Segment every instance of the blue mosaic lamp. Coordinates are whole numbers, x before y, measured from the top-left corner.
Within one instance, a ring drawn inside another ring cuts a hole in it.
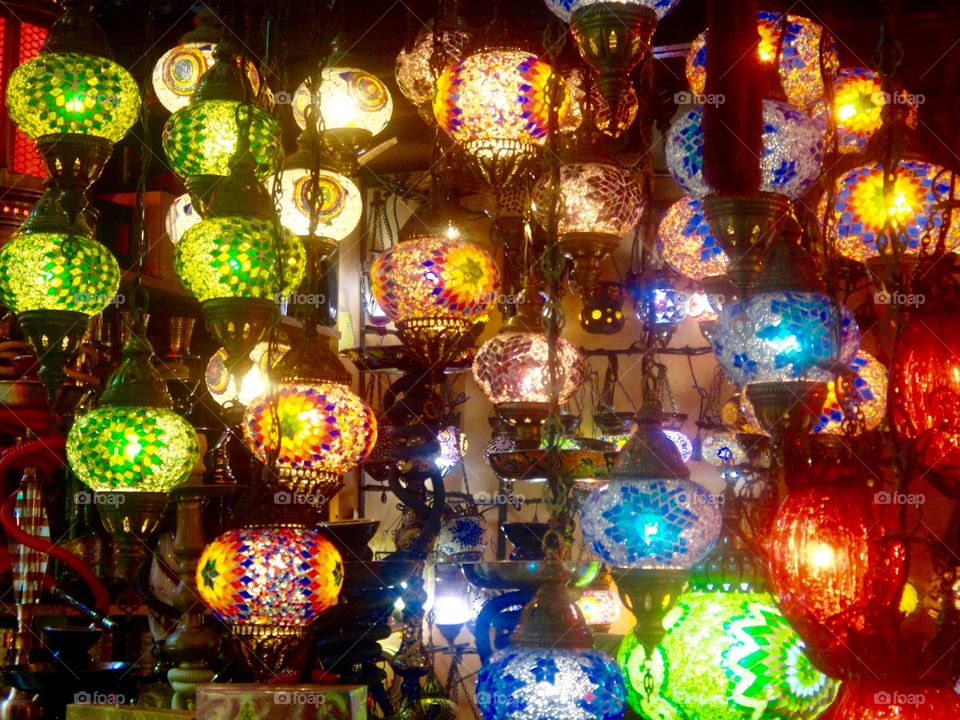
[[[524,610],[520,622],[511,639],[511,646],[495,653],[479,673],[476,688],[477,705],[484,720],[550,720],[557,717],[566,720],[620,720],[625,713],[626,689],[621,670],[610,656],[593,648],[593,638],[580,610],[567,594],[565,573],[557,566],[557,572],[544,583]]]
[[[638,419],[638,429],[619,453],[608,486],[592,493],[580,508],[585,543],[607,563],[615,568],[638,570],[687,570],[705,557],[715,544],[721,528],[721,514],[715,498],[702,486],[690,480],[690,471],[683,462],[676,446],[661,430],[661,411],[658,405],[652,404],[643,408]]]
[[[851,312],[828,295],[821,280],[793,236],[788,234],[771,246],[764,263],[764,276],[752,295],[725,307],[716,325],[713,343],[718,362],[735,385],[745,386],[761,427],[773,436],[785,431],[809,432],[817,422],[826,399],[828,383],[834,380],[837,369],[852,362],[859,348],[859,328]]]

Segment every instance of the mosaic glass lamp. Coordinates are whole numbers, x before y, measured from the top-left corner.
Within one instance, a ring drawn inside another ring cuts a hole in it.
[[[262,341],[254,347],[249,356],[251,366],[239,381],[229,370],[227,353],[222,347],[209,360],[205,373],[205,381],[211,397],[222,407],[241,406],[245,408],[253,401],[267,394],[272,370],[289,349],[288,345],[278,342],[271,352],[270,342]]]
[[[512,635],[510,646],[495,653],[482,668],[477,678],[476,695],[479,710],[485,720],[539,720],[543,718],[563,718],[567,720],[618,720],[624,716],[625,690],[620,669],[607,654],[593,649],[593,639],[581,612],[568,596],[564,577],[559,576],[544,583],[524,610],[519,625]]]
[[[558,229],[560,249],[572,261],[571,282],[583,294],[598,282],[601,274],[601,262],[619,246],[621,239],[638,224],[645,206],[642,184],[634,172],[612,161],[565,162],[560,169],[560,193],[557,208]],[[543,228],[548,225],[551,207],[552,182],[550,177],[544,176],[533,189],[532,204],[534,216]]]
[[[937,209],[938,204],[950,200],[951,173],[940,165],[908,158],[899,164],[889,192],[884,190],[884,171],[881,163],[871,163],[859,166],[845,173],[838,179],[833,208],[834,223],[830,224],[833,241],[841,255],[863,263],[894,251],[882,233],[888,222],[900,236],[903,247],[898,250],[906,254],[917,255],[929,229],[929,241],[933,246],[938,242],[944,221],[943,213]],[[960,250],[960,228],[953,222],[945,234],[946,251]],[[827,211],[824,203],[820,209]]]
[[[848,390],[853,407],[863,423],[854,428],[859,431],[870,431],[879,426],[886,416],[887,402],[888,372],[886,367],[869,353],[861,350],[857,354],[849,367],[850,373],[846,381],[851,384]],[[816,433],[839,434],[844,433],[845,412],[837,392],[837,380],[829,382],[827,396],[820,420],[814,429]]]
[[[306,263],[306,252],[302,241],[294,235],[279,228],[272,201],[256,177],[253,157],[242,147],[230,175],[218,184],[202,221],[189,229],[176,247],[175,268],[188,291],[199,300],[208,326],[216,341],[226,350],[231,370],[248,370],[250,365],[249,354],[276,318],[279,298],[295,290],[303,279]]]
[[[83,3],[66,3],[67,9],[53,25],[38,56],[17,67],[10,76],[6,88],[6,106],[11,120],[29,137],[33,139],[48,171],[65,194],[61,201],[72,218],[86,207],[85,191],[100,175],[112,152],[113,145],[121,140],[137,119],[141,101],[138,87],[131,74],[115,62],[103,30],[95,23]]]
[[[460,26],[442,28],[437,35],[439,42],[439,48],[435,48],[435,35],[431,19],[417,36],[409,49],[405,48],[398,55],[395,67],[395,77],[402,94],[415,105],[424,121],[431,125],[437,124],[432,107],[437,73],[433,67],[435,52],[439,52],[439,65],[442,67],[460,60],[471,36]]]
[[[253,93],[248,81],[237,65],[237,54],[230,42],[217,43],[214,53],[216,62],[203,74],[189,104],[173,113],[164,127],[162,145],[170,168],[183,179],[197,209],[203,217],[213,189],[228,174],[241,146],[252,162],[255,176],[262,179],[275,172],[283,159],[279,125],[271,115],[252,104]]]
[[[251,452],[264,463],[271,463],[278,484],[286,490],[317,498],[317,510],[343,486],[342,475],[352,470],[369,455],[377,440],[377,423],[372,409],[348,388],[352,377],[337,356],[335,339],[320,337],[314,325],[308,325],[303,337],[276,365],[276,382],[266,393],[250,403],[243,420],[244,439]]]
[[[515,315],[504,324],[499,333],[481,346],[473,362],[473,376],[481,390],[492,403],[497,414],[510,422],[532,422],[546,417],[550,401],[550,375],[548,365],[548,340],[542,324],[543,302],[535,282],[528,278]],[[561,337],[557,345],[558,396],[560,404],[566,402],[583,382],[586,376],[585,361],[576,346]]]
[[[685,277],[696,280],[724,275],[729,267],[729,259],[724,250],[716,240],[704,215],[701,201],[688,197],[677,201],[669,209],[661,221],[657,234],[658,251],[663,261]]]
[[[810,189],[818,177],[823,158],[824,142],[821,130],[813,119],[790,104],[778,100],[766,99],[763,103],[763,144],[761,192],[783,195],[792,200],[798,199]],[[703,177],[703,106],[697,105],[680,112],[669,129],[666,139],[667,164],[674,178],[687,194],[699,200],[712,192]]]
[[[836,44],[833,36],[817,23],[802,16],[788,15],[785,22],[781,14],[762,10],[758,13],[757,28],[760,40],[756,50],[760,65],[772,69],[776,65],[782,87],[788,101],[797,108],[806,108],[824,98],[824,77],[832,77],[839,64]],[[693,93],[701,95],[705,92],[709,30],[705,30],[693,43],[686,60],[686,76]]]
[[[750,297],[725,306],[713,332],[713,344],[718,363],[737,386],[744,386],[762,427],[769,433],[792,431],[804,433],[812,430],[820,416],[826,399],[827,385],[835,376],[838,368],[850,364],[859,349],[860,332],[852,313],[825,293],[823,283],[794,237],[784,236],[766,252],[764,276]]]
[[[623,611],[623,606],[609,571],[604,570],[582,592],[576,602],[584,617],[586,623],[595,631],[603,632],[608,631],[610,627],[621,615]]]
[[[197,564],[196,581],[201,598],[219,619],[229,625],[249,665],[259,675],[272,675],[284,670],[291,653],[306,635],[308,626],[325,610],[336,604],[343,581],[343,561],[335,546],[312,529],[293,526],[274,527],[266,526],[229,530],[207,545]]]
[[[804,653],[805,646],[778,609],[772,596],[764,592],[686,592],[664,621],[666,633],[659,645],[650,653],[633,633],[625,636],[617,655],[626,677],[629,703],[642,717],[696,717],[717,720],[780,719],[813,720],[821,715],[835,698],[839,685],[815,668]]]
[[[506,185],[535,158],[538,149],[546,140],[549,130],[551,96],[556,96],[558,129],[569,111],[569,97],[562,79],[547,63],[526,52],[509,49],[491,49],[471,55],[447,66],[438,79],[433,102],[433,111],[438,124],[464,151],[467,162],[476,174],[491,187],[496,188]],[[556,83],[556,90],[551,90],[551,83]]]
[[[71,221],[59,201],[61,194],[51,187],[38,201],[16,235],[0,248],[0,301],[16,315],[40,362],[39,375],[45,386],[51,407],[65,379],[64,365],[77,349],[86,331],[89,317],[98,314],[114,300],[119,286],[119,269],[115,259],[108,249],[93,239],[81,214]]]
[[[426,367],[460,360],[480,334],[495,300],[500,281],[499,269],[489,253],[477,245],[460,238],[455,228],[442,217],[429,210],[410,219],[403,229],[398,243],[376,257],[370,269],[371,290],[374,298],[390,320],[396,324],[399,336],[407,350]]]
[[[650,54],[650,43],[658,21],[675,7],[680,0],[546,0],[547,6],[558,16],[569,23],[583,60],[598,74],[599,92],[615,115],[620,112],[621,99],[626,96],[631,85],[628,73]]]
[[[638,429],[617,456],[608,485],[592,493],[581,505],[581,516],[585,543],[611,567],[638,569],[689,569],[709,553],[719,535],[721,518],[718,504],[707,490],[689,479],[690,475],[676,447],[660,427],[661,419],[658,406],[647,406],[638,418]]]
[[[216,14],[211,9],[203,7],[194,19],[196,27],[184,35],[176,46],[161,55],[154,68],[152,83],[157,99],[171,114],[188,105],[203,75],[215,63],[214,51],[222,33],[222,24]],[[260,76],[253,62],[246,61],[246,74],[253,96],[258,93],[260,86]]]
[[[385,130],[390,121],[393,111],[393,100],[385,84],[377,77],[361,69],[348,67],[329,67],[322,70],[317,91],[312,93],[307,80],[299,86],[292,99],[293,116],[301,129],[306,129],[310,122],[324,137],[333,139],[346,148],[357,150],[367,145],[372,138]]]

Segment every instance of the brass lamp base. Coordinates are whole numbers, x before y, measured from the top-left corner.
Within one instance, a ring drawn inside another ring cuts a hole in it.
[[[742,294],[754,283],[762,268],[762,257],[765,250],[778,235],[783,222],[791,213],[791,204],[789,198],[777,193],[759,192],[751,197],[726,197],[714,194],[707,195],[703,201],[704,213],[713,234],[730,259],[730,264],[727,274],[731,281]]]
[[[115,576],[133,583],[141,564],[146,557],[145,541],[157,528],[169,498],[167,493],[126,491],[99,491],[94,493],[97,510],[105,529],[117,545],[117,552],[114,558]]]
[[[89,319],[87,315],[74,311],[34,310],[21,313],[17,316],[18,322],[29,340],[39,361],[39,376],[45,388],[50,408],[55,408],[56,398],[66,379],[65,366],[76,352],[87,331]]]
[[[500,140],[476,141],[465,143],[463,147],[465,163],[471,172],[491,188],[498,189],[509,184],[530,167],[537,156],[538,149],[535,145],[514,140]]]
[[[571,259],[572,265],[570,278],[571,284],[581,297],[599,282],[601,274],[601,262],[619,247],[620,237],[603,233],[588,233],[570,233],[562,235],[559,240],[559,247],[564,254]]]
[[[811,432],[821,416],[828,389],[826,382],[800,381],[785,381],[752,384],[747,386],[747,396],[753,406],[756,417],[762,428],[774,437],[786,434],[807,434]]]
[[[681,593],[685,590],[690,574],[690,570],[680,569],[650,569],[614,570],[616,583],[621,599],[638,621],[632,632],[649,651],[659,643],[665,632],[663,625],[664,618],[673,608]]]
[[[278,481],[281,486],[292,493],[300,494],[316,500],[317,509],[336,495],[344,485],[342,477],[332,473],[318,471],[307,468],[300,468],[280,467],[278,471]]]
[[[272,300],[255,298],[216,298],[202,302],[201,306],[208,330],[217,342],[225,349],[227,356],[226,365],[236,377],[241,377],[253,365],[248,356],[252,350],[278,320],[277,305]]]
[[[398,336],[409,354],[426,368],[451,364],[463,361],[483,329],[483,324],[460,318],[432,317],[406,319],[397,323]]]
[[[213,192],[217,185],[224,180],[224,176],[212,175],[192,175],[185,178],[184,183],[191,200],[193,207],[197,212],[201,218],[206,218]]]
[[[73,220],[88,207],[85,192],[90,185],[99,178],[112,153],[113,143],[104,138],[81,134],[67,133],[40,137],[36,142],[37,150],[43,161],[55,184],[62,192],[59,202]]]
[[[294,655],[307,636],[307,628],[303,626],[275,625],[232,625],[231,634],[236,640],[245,665],[257,678],[259,682],[265,682],[288,669],[292,669],[289,665]]]
[[[504,421],[511,429],[518,449],[540,448],[543,424],[549,414],[550,408],[549,403],[523,402],[510,402],[495,404],[494,409],[498,417]]]
[[[600,2],[582,7],[571,14],[570,27],[583,59],[599,74],[598,90],[610,109],[611,117],[617,117],[622,103],[627,94],[631,82],[628,73],[650,53],[652,37],[658,22],[657,14],[645,5],[619,2]]]

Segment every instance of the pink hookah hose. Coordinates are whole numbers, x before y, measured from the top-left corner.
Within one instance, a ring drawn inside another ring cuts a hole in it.
[[[15,491],[0,505],[0,525],[12,541],[43,552],[67,566],[77,574],[93,595],[96,608],[101,614],[108,615],[110,611],[110,601],[108,592],[99,578],[80,558],[46,539],[31,535],[22,530],[17,523],[14,513],[17,492]],[[0,482],[10,469],[22,469],[28,466],[35,467],[40,475],[47,477],[65,462],[65,439],[55,436],[32,441],[6,449],[0,455]]]

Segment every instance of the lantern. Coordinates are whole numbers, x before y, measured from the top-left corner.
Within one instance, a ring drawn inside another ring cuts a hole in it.
[[[627,296],[621,283],[607,282],[602,282],[588,289],[582,298],[583,306],[579,314],[580,325],[587,333],[604,335],[615,334],[625,327],[625,317],[621,309]]]
[[[239,381],[229,371],[227,351],[221,348],[213,355],[208,363],[205,374],[205,381],[211,397],[222,407],[237,405],[245,407],[258,398],[268,393],[270,373],[289,349],[288,345],[279,343],[271,350],[269,342],[259,342],[248,355],[252,365]]]
[[[763,144],[761,192],[781,194],[793,200],[799,199],[813,185],[819,174],[823,157],[824,145],[822,134],[815,121],[792,105],[778,100],[766,99],[763,103]],[[703,179],[703,105],[682,110],[671,126],[666,139],[667,164],[674,178],[689,195],[700,200],[713,191]]]
[[[435,34],[431,20],[416,37],[411,48],[401,50],[395,65],[395,77],[402,94],[417,107],[422,119],[433,126],[436,122],[432,108],[436,78],[436,73],[433,68],[435,53],[439,52],[439,61],[441,66],[458,61],[469,40],[469,34],[458,27],[440,30],[436,36],[439,40],[439,48],[435,48]]]
[[[433,102],[434,114],[438,124],[464,150],[467,161],[475,172],[490,186],[496,188],[506,185],[535,158],[538,147],[544,143],[549,131],[551,97],[555,94],[558,128],[569,111],[569,97],[562,79],[548,64],[526,52],[508,49],[492,49],[471,55],[448,66],[438,79]],[[550,89],[553,83],[559,90]]]
[[[954,687],[921,683],[874,681],[865,678],[843,683],[838,698],[830,714],[830,720],[949,720],[960,715],[960,697]]]
[[[639,111],[639,100],[632,84],[628,86],[616,109],[612,108],[601,95],[595,81],[585,78],[585,68],[579,67],[563,74],[571,100],[571,106],[561,130],[564,135],[574,135],[581,126],[588,109],[588,104],[592,104],[593,112],[593,125],[610,138],[620,138],[633,124]]]
[[[316,226],[314,230],[314,241],[322,244],[321,252],[325,255],[330,254],[339,242],[349,236],[359,224],[363,208],[363,202],[359,190],[351,180],[338,172],[322,169],[317,174],[317,185],[315,189],[313,173],[306,163],[296,163],[296,157],[289,159],[281,177],[280,221],[284,227],[310,246],[312,209],[315,203]]]
[[[684,198],[671,205],[659,226],[657,238],[659,254],[662,260],[682,275],[693,280],[700,280],[725,274],[730,261],[723,249],[712,235],[709,224],[704,216],[700,200],[692,198]]]
[[[850,365],[850,377],[845,380],[853,386],[849,388],[850,400],[862,419],[863,423],[862,430],[872,430],[879,426],[886,416],[888,375],[886,367],[870,354],[860,350]],[[831,381],[828,387],[827,397],[820,420],[813,431],[834,434],[841,434],[844,428],[845,412],[839,401],[837,391],[837,381]]]
[[[773,68],[776,63],[780,82],[789,102],[799,108],[806,108],[824,97],[824,77],[831,77],[839,64],[836,44],[832,35],[816,22],[802,16],[788,15],[785,21],[781,14],[762,10],[757,17],[757,28],[760,40],[756,50],[761,67]],[[686,77],[694,94],[703,95],[706,85],[707,52],[709,47],[709,30],[705,30],[692,44],[686,60]]]

